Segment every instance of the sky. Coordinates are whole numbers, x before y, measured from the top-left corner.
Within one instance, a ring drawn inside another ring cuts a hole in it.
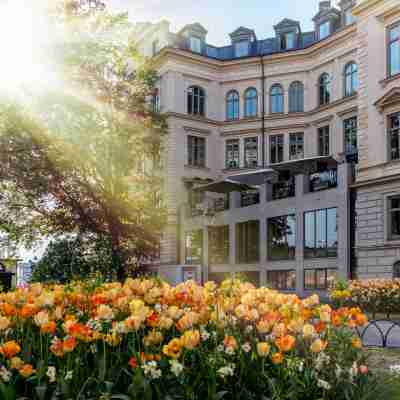
[[[285,18],[300,20],[303,31],[313,30],[312,17],[317,13],[319,0],[200,0],[104,0],[107,5],[119,10],[128,11],[131,20],[135,22],[156,22],[162,19],[166,19],[171,22],[171,30],[176,32],[186,24],[197,22],[201,23],[208,31],[207,42],[218,46],[229,44],[229,33],[233,32],[238,26],[245,26],[255,30],[257,37],[261,39],[274,36],[273,26]]]

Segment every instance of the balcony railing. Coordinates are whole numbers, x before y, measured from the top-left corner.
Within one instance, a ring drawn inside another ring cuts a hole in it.
[[[259,203],[260,201],[260,196],[259,192],[245,192],[241,194],[241,207],[246,207],[254,205]]]
[[[331,169],[333,170],[328,170],[323,172],[315,173],[310,176],[310,192],[315,192],[328,189],[337,187],[338,178],[336,169]]]
[[[295,181],[293,180],[288,180],[286,181],[281,181],[277,182],[272,185],[272,199],[275,200],[283,199],[293,197],[295,196]]]
[[[204,202],[189,206],[189,217],[196,217],[201,216],[223,212],[229,209],[229,198],[209,199],[206,199]]]

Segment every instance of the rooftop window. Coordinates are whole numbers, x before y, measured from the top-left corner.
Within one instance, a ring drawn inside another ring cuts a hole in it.
[[[191,36],[190,39],[190,50],[193,52],[197,53],[201,53],[202,42],[200,38],[195,36]]]
[[[238,57],[244,57],[249,55],[249,42],[247,41],[242,41],[235,43],[235,56]]]
[[[320,24],[319,27],[319,39],[321,40],[329,36],[330,34],[330,21],[326,21],[326,22]]]
[[[283,50],[287,50],[294,49],[295,47],[295,40],[296,36],[295,32],[287,32],[289,33],[282,34],[281,37],[281,49]]]

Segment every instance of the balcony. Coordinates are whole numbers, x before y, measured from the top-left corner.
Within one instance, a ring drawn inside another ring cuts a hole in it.
[[[241,195],[241,207],[248,207],[260,203],[260,193],[257,191],[251,191],[247,192],[243,192]]]
[[[272,200],[277,200],[294,197],[295,195],[295,182],[294,178],[289,180],[281,181],[272,184]]]
[[[203,202],[191,205],[189,205],[189,217],[196,217],[208,215],[213,215],[217,213],[222,212],[229,210],[230,205],[229,202],[229,196],[218,198],[206,198]]]
[[[315,173],[310,175],[310,192],[316,192],[333,188],[337,187],[338,180],[337,169],[325,170],[327,171]]]

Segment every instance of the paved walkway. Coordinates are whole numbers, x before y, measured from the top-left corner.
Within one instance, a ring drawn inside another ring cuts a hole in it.
[[[379,321],[374,323],[369,323],[366,327],[359,329],[360,334],[363,335],[363,344],[366,346],[373,346],[382,347],[386,336],[386,347],[400,347],[400,323],[396,323],[388,321]]]

